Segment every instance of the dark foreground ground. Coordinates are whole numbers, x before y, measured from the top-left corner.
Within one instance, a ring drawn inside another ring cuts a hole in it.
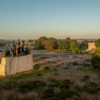
[[[91,66],[90,60],[91,56],[90,54],[80,54],[61,52],[57,52],[43,51],[31,50],[31,54],[33,54],[33,70],[32,70],[25,72],[15,74],[5,77],[0,77],[0,100],[100,100],[100,93],[99,95],[100,87],[100,71],[98,70],[94,70]]]

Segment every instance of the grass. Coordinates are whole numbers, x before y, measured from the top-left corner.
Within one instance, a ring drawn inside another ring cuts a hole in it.
[[[20,72],[22,73],[17,73],[13,76],[14,75],[10,75],[5,77],[0,77],[0,80],[5,81],[14,80],[17,81],[15,80],[25,81],[31,79],[37,79],[39,77],[43,76],[45,73],[45,75],[49,73],[50,72],[52,72],[52,70],[30,70],[32,71]]]
[[[79,67],[76,69],[86,72],[99,72],[100,74],[100,70],[92,68],[93,67]]]

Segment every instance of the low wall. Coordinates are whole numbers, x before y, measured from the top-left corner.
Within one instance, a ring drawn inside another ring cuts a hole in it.
[[[0,75],[4,75],[4,76],[8,75],[12,75],[12,74],[21,72],[33,69],[33,56],[31,55],[24,55],[26,56],[12,57],[4,57],[1,59],[0,70]]]

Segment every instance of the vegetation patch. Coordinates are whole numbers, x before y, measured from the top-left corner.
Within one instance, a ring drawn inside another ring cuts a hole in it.
[[[64,67],[64,69],[70,69],[68,67]]]
[[[50,68],[48,66],[44,65],[40,67],[39,70],[48,70]]]
[[[40,89],[46,86],[46,83],[42,81],[28,81],[24,82],[21,82],[17,84],[17,90],[16,88],[17,92],[25,93],[29,91],[35,90],[39,88]]]
[[[100,70],[96,69],[94,69],[91,67],[79,67],[76,69],[86,72],[100,72]]]
[[[75,61],[76,62],[72,62],[72,65],[79,65],[79,63]]]
[[[79,95],[76,91],[64,88],[62,88],[60,92],[57,93],[57,97],[61,98],[62,99],[71,98],[75,98],[76,100],[79,96]]]
[[[85,59],[85,61],[90,62],[91,62],[91,59]]]
[[[69,89],[70,87],[70,86],[74,83],[67,79],[63,80],[52,79],[52,78],[48,80],[51,84],[49,84],[49,86],[54,87],[59,87],[60,89],[65,88]]]
[[[90,80],[90,77],[86,75],[87,76],[84,76],[81,80],[81,82],[88,81]]]
[[[73,74],[72,76],[76,78],[80,78],[81,76],[78,74]]]
[[[33,64],[33,69],[36,70],[40,68],[42,66],[38,64],[33,63],[35,64]]]
[[[44,59],[49,57],[44,57],[46,56],[42,57],[39,59]]]
[[[88,92],[92,94],[98,94],[98,93],[100,90],[100,84],[98,84],[94,82],[91,82],[83,86],[83,90],[84,92]]]
[[[47,89],[43,91],[43,92],[40,96],[41,99],[44,100],[53,100],[51,99],[55,96],[54,91],[52,88],[47,88]]]

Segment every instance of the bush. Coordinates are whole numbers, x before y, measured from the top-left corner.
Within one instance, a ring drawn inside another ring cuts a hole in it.
[[[96,42],[95,40],[95,45],[97,48],[100,47],[100,40],[99,38]]]
[[[43,92],[40,96],[41,99],[44,100],[49,100],[50,98],[54,97],[54,90],[52,88],[48,88],[44,91]],[[51,99],[51,100],[52,100],[53,99]]]
[[[85,76],[81,79],[81,83],[82,82],[90,80],[90,77],[89,76]]]
[[[61,90],[63,88],[70,89],[70,87],[73,83],[69,80],[68,79],[62,80],[51,79],[47,80],[51,82],[51,84],[49,84],[49,86],[54,87],[59,87]]]
[[[96,49],[95,50],[92,54],[91,63],[93,68],[97,68],[100,69],[100,47]]]
[[[14,89],[17,85],[17,82],[15,81],[8,81],[7,83],[1,84],[0,85],[0,89],[3,90],[3,89],[8,90]]]
[[[79,65],[79,63],[75,61],[71,63],[74,65]]]
[[[46,86],[46,83],[42,81],[28,81],[24,82],[21,82],[17,84],[17,90],[16,88],[17,92],[25,93],[28,92],[32,90],[37,90],[39,88],[40,89]]]
[[[100,84],[98,84],[94,82],[91,82],[83,86],[83,90],[84,92],[88,92],[93,94],[97,94],[100,90]]]
[[[38,69],[40,70],[44,70],[49,69],[49,67],[45,65],[43,66],[42,66]]]
[[[79,49],[78,47],[74,47],[72,50],[73,52],[78,53]]]
[[[57,96],[60,98],[65,100],[67,98],[74,98],[75,96],[78,97],[79,95],[76,91],[67,89],[66,88],[62,88],[60,92],[58,92]]]

